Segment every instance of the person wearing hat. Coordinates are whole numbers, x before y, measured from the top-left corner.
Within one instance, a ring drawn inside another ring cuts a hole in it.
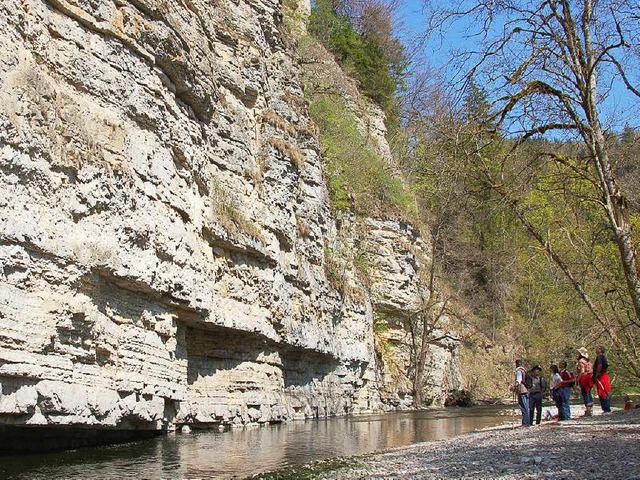
[[[542,369],[538,364],[531,369],[532,384],[529,392],[529,404],[531,424],[534,424],[534,410],[536,414],[535,419],[535,423],[539,425],[541,421],[542,409],[542,400],[544,395],[548,390],[548,385],[544,378],[540,374]]]
[[[591,391],[594,385],[592,365],[589,360],[589,355],[587,349],[582,347],[577,350],[578,353],[576,369],[577,377],[577,384],[580,388],[585,408],[584,416],[591,416],[594,402]]]

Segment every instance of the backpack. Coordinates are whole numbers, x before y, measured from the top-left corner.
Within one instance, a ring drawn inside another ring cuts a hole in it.
[[[529,391],[531,389],[533,384],[533,380],[532,377],[528,371],[525,371],[524,376],[523,383]]]
[[[513,390],[520,394],[528,393],[531,388],[532,384],[532,378],[528,371],[522,367],[517,367],[516,372],[521,370],[522,376],[522,384],[516,383]]]
[[[565,382],[570,382],[565,385],[562,386],[571,388],[575,387],[575,377],[573,373],[571,371],[567,370],[563,370],[561,373],[561,379]]]

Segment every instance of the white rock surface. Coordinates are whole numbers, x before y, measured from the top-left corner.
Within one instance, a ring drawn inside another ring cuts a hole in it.
[[[282,40],[280,2],[268,0],[176,3],[157,0],[4,0],[0,6],[0,423],[20,425],[90,425],[131,429],[174,429],[180,423],[239,425],[382,409],[373,340],[373,305],[362,284],[353,286],[363,292],[355,301],[339,293],[326,278],[326,245],[336,242],[317,141],[312,134],[295,63]],[[412,256],[403,252],[401,258],[384,258],[390,277],[374,294],[399,307],[411,299],[412,265]],[[399,252],[387,245],[391,257]]]

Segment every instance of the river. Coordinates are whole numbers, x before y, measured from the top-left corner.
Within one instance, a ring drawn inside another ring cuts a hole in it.
[[[357,455],[420,442],[447,438],[504,422],[506,418],[498,414],[504,407],[475,407],[393,413],[290,422],[283,424],[218,432],[209,430],[183,434],[172,434],[120,445],[45,454],[0,457],[0,478],[15,479],[139,479],[220,479],[243,478],[255,473],[272,470],[336,456]]]

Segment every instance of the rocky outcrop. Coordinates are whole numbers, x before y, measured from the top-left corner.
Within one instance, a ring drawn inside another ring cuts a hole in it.
[[[438,292],[431,292],[429,282],[432,255],[430,247],[411,224],[391,219],[369,218],[360,219],[350,215],[342,217],[340,240],[332,254],[340,259],[343,273],[341,287],[347,298],[357,282],[366,285],[374,316],[374,338],[376,349],[376,375],[384,410],[415,408],[414,381],[419,348],[424,336],[425,352],[421,367],[421,400],[423,405],[443,406],[448,395],[462,389],[463,383],[460,372],[459,344],[460,340],[455,324],[446,312]],[[429,304],[431,298],[437,299]]]
[[[377,267],[371,293],[374,309],[378,313],[376,335],[379,357],[379,367],[382,371],[381,393],[387,408],[414,408],[413,381],[416,366],[417,348],[425,335],[427,350],[424,361],[421,395],[424,403],[428,405],[443,406],[448,393],[462,389],[458,353],[459,339],[452,321],[447,314],[439,314],[442,308],[442,301],[434,301],[430,312],[424,312],[428,304],[427,298],[438,293],[429,291],[429,280],[432,257],[430,247],[411,226],[397,221],[368,219],[365,241],[372,260]],[[430,324],[423,325],[424,317],[428,318]]]
[[[372,358],[371,317],[366,308],[349,309],[327,282],[324,272],[324,244],[330,228],[327,198],[318,151],[293,62],[281,40],[277,2],[223,3],[213,9],[208,2],[81,2],[33,1],[2,3],[1,102],[0,258],[3,266],[0,299],[0,376],[2,383],[0,417],[4,423],[86,425],[137,428],[171,428],[177,422],[236,424],[274,421],[312,415],[340,414],[375,407],[376,395],[366,393],[364,371]]]
[[[0,425],[90,426],[128,430],[169,430],[180,424],[238,425],[381,409],[373,335],[373,305],[364,284],[353,276],[349,296],[331,283],[327,250],[339,236],[331,217],[314,124],[309,119],[295,61],[283,41],[279,2],[268,0],[175,3],[158,0],[6,0],[0,6],[0,408]]]

